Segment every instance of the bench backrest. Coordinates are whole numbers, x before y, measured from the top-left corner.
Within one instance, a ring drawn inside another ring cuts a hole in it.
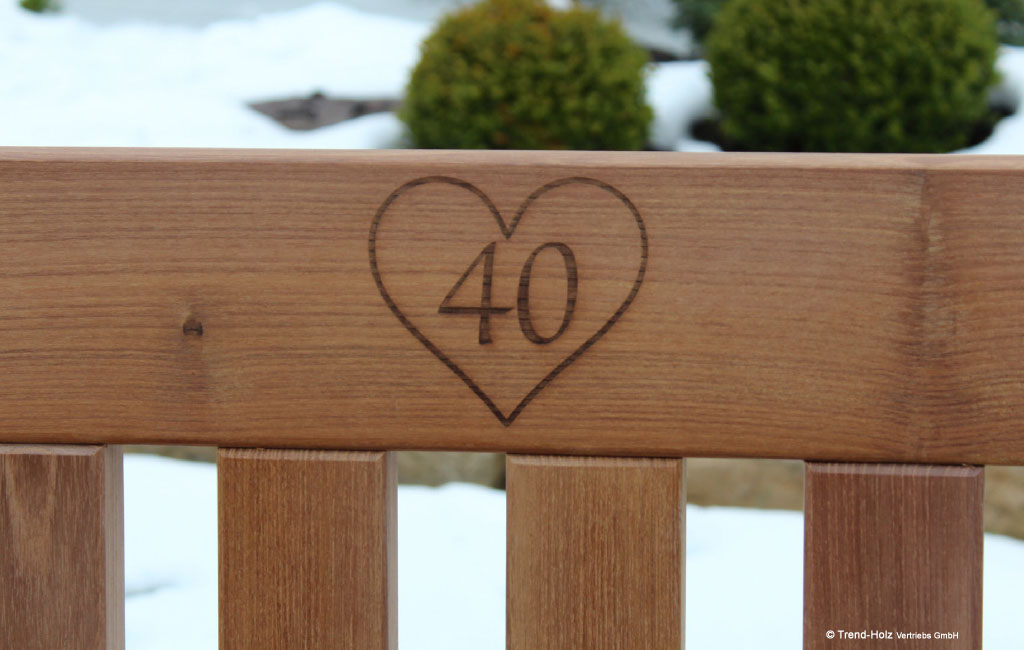
[[[35,530],[28,493],[75,480],[91,489],[102,581],[117,583],[117,453],[108,448],[37,445],[203,444],[221,447],[222,647],[285,647],[283,639],[330,622],[330,644],[366,648],[394,642],[394,474],[388,450],[410,449],[505,451],[509,458],[509,640],[512,647],[627,647],[677,647],[682,639],[684,456],[795,458],[810,461],[807,488],[807,644],[825,643],[824,626],[938,625],[955,619],[961,638],[980,643],[981,469],[943,465],[1024,464],[1024,319],[1024,159],[1007,157],[488,152],[326,152],[0,149],[0,435],[5,502],[14,504],[0,520],[0,541],[64,533],[59,502]],[[337,573],[288,574],[279,558],[329,553]],[[118,594],[103,588],[103,639],[116,645]],[[27,560],[15,552],[0,562],[4,602]],[[947,594],[945,605],[892,604],[938,583]],[[39,631],[19,619],[25,602],[0,606],[0,629]],[[863,549],[885,536],[897,555]],[[573,605],[595,589],[612,589],[604,600]],[[329,601],[307,599],[312,577]],[[311,523],[300,504],[325,504]],[[305,525],[315,532],[298,544],[294,530]],[[253,536],[254,521],[272,522]]]

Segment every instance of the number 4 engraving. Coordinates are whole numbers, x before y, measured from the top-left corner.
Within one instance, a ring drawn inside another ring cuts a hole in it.
[[[440,304],[438,314],[479,314],[479,344],[488,344],[492,342],[490,331],[490,315],[510,312],[512,307],[491,307],[491,300],[493,267],[496,242],[491,242],[476,258],[451,289]],[[484,259],[483,278],[480,303],[479,307],[455,306],[450,304],[453,298],[468,277],[478,265]]]
[[[567,330],[575,309],[578,285],[578,269],[574,254],[565,243],[549,242],[538,247],[533,251],[524,265],[520,275],[517,299],[517,313],[521,331],[528,340],[536,344],[547,344],[557,339]],[[490,242],[474,260],[443,299],[437,312],[441,314],[468,314],[479,315],[479,344],[488,344],[492,342],[490,330],[490,314],[503,314],[511,311],[512,307],[491,307],[494,258],[497,242]],[[547,248],[553,248],[561,254],[565,266],[567,287],[565,308],[559,329],[550,337],[542,337],[534,329],[530,313],[529,290],[533,264],[538,254]],[[451,301],[482,259],[484,263],[480,305],[475,307],[451,305]]]

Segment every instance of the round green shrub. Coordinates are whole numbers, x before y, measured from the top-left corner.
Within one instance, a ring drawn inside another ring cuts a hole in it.
[[[706,43],[715,100],[722,116],[721,128],[724,135],[747,150],[863,152],[946,152],[966,145],[972,128],[988,115],[987,92],[997,78],[993,67],[998,46],[992,13],[978,0],[730,0],[723,8]]]
[[[400,114],[417,146],[425,148],[555,149],[641,149],[645,144],[652,112],[645,102],[644,74],[647,66],[647,53],[632,43],[617,23],[603,19],[598,12],[577,7],[567,11],[555,11],[539,0],[488,0],[447,16],[422,46],[421,59],[412,74]]]

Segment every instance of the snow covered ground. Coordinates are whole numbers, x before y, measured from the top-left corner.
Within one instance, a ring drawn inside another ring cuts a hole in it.
[[[369,14],[331,4],[318,4],[290,12],[193,28],[147,23],[122,23],[98,27],[69,14],[37,16],[19,9],[13,0],[1,0],[0,5],[0,145],[322,148],[373,148],[396,146],[401,140],[402,126],[390,115],[376,115],[313,132],[291,132],[246,106],[247,102],[309,94],[318,89],[332,95],[360,98],[399,97],[410,67],[418,56],[418,44],[430,29],[428,24]]]
[[[291,132],[245,106],[249,102],[307,95],[319,89],[329,95],[358,98],[399,97],[429,24],[327,3],[191,26],[134,20],[94,23],[72,13],[40,16],[21,11],[14,0],[0,0],[0,145],[53,146],[162,146],[302,148],[387,148],[406,144],[401,124],[390,114],[372,115],[311,132]],[[399,497],[399,633],[402,650],[484,650],[504,647],[504,494],[463,484],[438,489],[401,487]],[[127,638],[129,650],[216,648],[216,478],[213,466],[144,457],[128,457],[125,465],[126,497]],[[801,645],[802,521],[800,514],[690,507],[687,511],[687,649],[732,648],[792,649]],[[650,138],[659,148],[698,151],[715,147],[689,138],[687,124],[712,112],[710,88],[702,61],[653,65],[647,97],[657,112]],[[985,551],[985,642],[989,649],[1021,648],[1023,635],[1018,618],[1024,580],[1024,542],[987,535]],[[1000,122],[992,138],[973,149],[980,153],[1024,153],[1024,114]],[[1015,106],[1024,96],[1024,49],[1005,48],[999,62],[1005,80],[998,93]]]

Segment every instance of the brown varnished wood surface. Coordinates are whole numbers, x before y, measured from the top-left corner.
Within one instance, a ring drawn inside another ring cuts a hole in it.
[[[982,635],[983,467],[947,466],[806,463],[804,649],[883,647],[981,649]],[[882,638],[846,638],[840,632],[883,632]],[[897,633],[917,633],[931,637],[900,639]],[[934,638],[936,633],[957,634],[957,638]]]
[[[84,650],[125,650],[124,618],[123,491],[122,453],[119,447],[74,446],[0,445],[0,648],[80,648]]]
[[[930,463],[1024,464],[1024,345],[1024,236],[1020,227],[1024,164],[1018,157],[723,155],[501,152],[324,152],[1,149],[0,168],[0,440],[12,442],[129,442],[313,448],[439,449],[611,455],[780,457]],[[480,343],[481,319],[473,313],[441,313],[441,303],[465,274],[449,306],[480,307],[487,260],[480,255],[493,243],[491,295],[490,343]],[[573,311],[563,334],[555,336],[571,302]]]
[[[377,452],[221,449],[218,458],[220,630],[220,649],[287,650],[294,648],[335,648],[345,650],[394,650],[397,646],[396,478],[392,454]]]
[[[685,508],[685,465],[677,459],[547,457],[510,455],[507,460],[507,647],[511,650],[582,648],[648,648],[654,650],[679,650],[683,645]]]

